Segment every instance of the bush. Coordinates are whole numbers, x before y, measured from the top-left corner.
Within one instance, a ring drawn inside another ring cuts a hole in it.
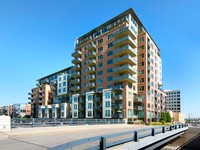
[[[151,122],[151,125],[162,125],[162,123],[160,122]]]

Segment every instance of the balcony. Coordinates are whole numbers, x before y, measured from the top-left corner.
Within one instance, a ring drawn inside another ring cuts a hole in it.
[[[140,96],[136,96],[134,99],[134,102],[142,103],[144,100],[144,98]]]
[[[88,76],[88,80],[91,81],[95,80],[96,79],[95,74],[92,74]]]
[[[80,78],[76,78],[78,79],[74,79],[73,82],[72,80],[73,84],[79,84],[81,82]]]
[[[92,82],[88,84],[89,89],[90,88],[94,88],[96,86],[95,82]]]
[[[96,68],[94,67],[89,67],[88,69],[88,73],[95,73],[96,72]]]
[[[116,105],[112,105],[112,109],[122,109],[123,108],[122,104],[118,104]]]
[[[117,64],[128,64],[132,65],[132,66],[137,64],[137,62],[134,58],[129,55],[124,55],[126,56],[119,57],[113,60],[114,63]]]
[[[123,46],[113,51],[113,54],[116,56],[124,55],[125,54],[129,54],[130,56],[135,57],[137,54],[136,49],[133,49],[130,45],[127,45]]]
[[[92,51],[88,53],[88,58],[96,58],[96,52]]]
[[[132,66],[127,64],[128,65],[119,66],[121,67],[115,68],[114,67],[113,72],[117,73],[121,73],[126,72],[130,74],[136,74],[137,72],[137,70],[133,67]]]
[[[134,39],[138,38],[137,37],[137,34],[135,30],[128,27],[124,27],[126,28],[123,28],[115,32],[113,35],[115,38],[119,38],[124,36],[129,35]]]
[[[73,91],[80,91],[81,90],[80,86],[75,86],[70,89]]]
[[[139,111],[144,110],[144,107],[142,106],[135,106],[134,109],[137,110],[141,110]]]
[[[80,50],[78,50],[73,53],[72,54],[73,57],[80,57],[82,53]]]
[[[76,73],[75,71],[72,75],[72,77],[77,78],[75,77],[80,77],[80,72],[78,70]]]
[[[114,85],[112,89],[118,91],[119,89],[119,91],[123,90],[123,86],[121,85],[116,85],[115,87]]]
[[[28,95],[33,95],[33,93],[31,92],[29,92]]]
[[[74,71],[81,70],[81,66],[82,65],[78,64],[74,66],[73,65],[73,69]]]
[[[149,95],[152,93],[149,89],[148,92]]]
[[[116,82],[121,82],[125,81],[133,83],[137,83],[137,79],[131,75],[129,74],[125,74],[117,77],[115,77],[112,79]]]
[[[123,98],[123,96],[121,95],[117,95],[113,96],[113,99],[116,100],[122,100]]]
[[[137,46],[136,42],[128,35],[129,36],[125,36],[114,41],[113,44],[115,47],[120,47],[124,45],[129,45],[134,48],[138,47]]]
[[[76,58],[72,60],[72,63],[75,64],[80,64],[81,62],[81,58]]]
[[[92,59],[88,61],[88,65],[91,66],[96,65],[96,60],[94,59]]]
[[[88,50],[91,51],[96,49],[96,45],[92,42],[88,47]]]

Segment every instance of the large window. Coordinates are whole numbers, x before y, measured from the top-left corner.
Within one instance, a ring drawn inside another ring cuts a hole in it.
[[[99,39],[98,41],[98,45],[102,43],[103,43],[103,39]]]
[[[99,84],[101,84],[103,81],[103,79],[98,79],[97,82]]]
[[[75,103],[78,102],[78,97],[74,97],[74,101]]]
[[[91,117],[92,115],[92,111],[88,111],[88,117]]]
[[[107,61],[107,65],[112,64],[113,63],[113,59],[111,59]]]
[[[98,50],[98,52],[102,52],[103,51],[103,47],[99,47]]]
[[[99,60],[103,59],[103,55],[99,55],[98,57],[98,61]]]
[[[108,44],[108,48],[111,48],[113,46],[113,42],[109,43]]]
[[[108,53],[107,51],[107,56],[109,56],[113,55],[113,51],[109,51]]]
[[[92,99],[92,95],[88,95],[88,101],[91,101]]]
[[[102,75],[103,73],[103,71],[98,71],[97,73],[98,75]]]
[[[103,66],[103,62],[99,63],[98,64],[98,68],[102,67]]]
[[[74,104],[74,110],[77,110],[77,104]]]
[[[105,93],[105,97],[106,99],[110,99],[111,97],[111,92],[110,91]]]
[[[105,103],[105,107],[110,107],[110,101],[106,101]]]
[[[107,76],[107,81],[112,81],[113,80],[113,76],[109,76],[108,78]]]
[[[107,71],[107,73],[109,73],[113,72],[113,68],[108,68]]]
[[[66,86],[66,82],[63,82],[63,86]]]
[[[110,110],[105,110],[105,115],[106,117],[110,117]]]
[[[92,103],[88,103],[88,109],[91,109],[92,107]]]
[[[113,34],[109,34],[111,35],[108,35],[108,40],[109,40],[113,38]]]

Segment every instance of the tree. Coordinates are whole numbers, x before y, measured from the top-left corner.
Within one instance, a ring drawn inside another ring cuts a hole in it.
[[[166,115],[166,122],[171,122],[172,120],[172,119],[169,112],[167,112]]]
[[[161,112],[161,115],[160,122],[166,122],[167,118],[166,120],[166,113],[165,112]]]

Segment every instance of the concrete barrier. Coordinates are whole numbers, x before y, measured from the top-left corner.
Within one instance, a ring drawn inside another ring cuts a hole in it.
[[[2,115],[4,116],[0,116],[0,131],[10,131],[11,129],[11,120],[10,116],[6,116]]]

